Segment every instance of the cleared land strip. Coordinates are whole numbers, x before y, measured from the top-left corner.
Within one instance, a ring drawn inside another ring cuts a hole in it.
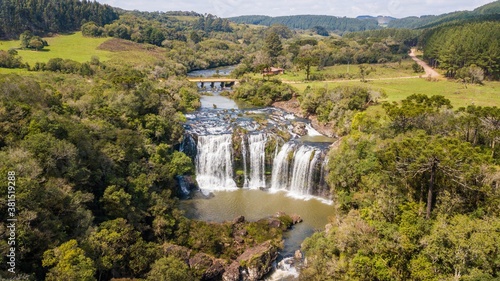
[[[421,66],[424,68],[425,72],[427,77],[436,78],[440,77],[441,75],[428,65],[428,64],[416,57],[415,50],[416,49],[412,48],[410,53],[409,56],[416,62]]]
[[[406,79],[421,78],[424,76],[406,76],[404,77],[392,77],[382,78],[364,79],[367,81],[389,80]],[[308,82],[319,82],[330,83],[345,82],[349,82],[358,81],[355,79],[338,79],[336,80],[331,80],[311,81]],[[283,83],[292,84],[302,84],[306,82],[302,81],[298,81],[282,80]]]

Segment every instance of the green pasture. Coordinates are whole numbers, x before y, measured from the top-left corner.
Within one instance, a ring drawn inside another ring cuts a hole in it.
[[[425,76],[425,73],[414,73],[412,68],[413,60],[404,60],[400,64],[399,62],[379,64],[365,64],[366,68],[369,73],[365,78],[368,79],[390,78],[397,77],[409,77],[422,75]],[[318,71],[316,66],[311,67],[311,76],[315,74],[323,74],[326,80],[341,80],[350,78],[353,79],[360,79],[360,72],[359,65],[345,64],[341,64],[339,65],[330,66]],[[306,75],[305,70],[297,70],[295,71],[286,71],[285,74],[277,76],[280,79],[284,81],[306,81]]]
[[[469,84],[465,85],[454,81],[450,81],[443,79],[436,81],[429,81],[423,78],[410,78],[406,79],[375,80],[364,83],[358,80],[354,80],[338,82],[320,82],[298,83],[291,84],[301,92],[308,86],[315,87],[329,87],[333,88],[344,85],[353,85],[370,87],[375,90],[384,91],[387,95],[386,101],[400,101],[413,94],[442,95],[449,99],[455,108],[461,107],[473,104],[483,106],[500,106],[500,82],[485,82],[484,85],[473,85]]]
[[[105,61],[111,58],[112,53],[108,51],[98,50],[97,47],[110,38],[90,38],[82,36],[81,32],[68,35],[59,35],[52,37],[43,38],[48,42],[49,46],[40,51],[24,50],[19,49],[20,45],[20,40],[0,41],[0,50],[8,50],[12,48],[16,49],[21,57],[23,62],[28,63],[32,66],[37,62],[46,62],[52,58],[58,58],[69,59],[80,62],[90,61],[92,56],[98,56],[101,61]]]

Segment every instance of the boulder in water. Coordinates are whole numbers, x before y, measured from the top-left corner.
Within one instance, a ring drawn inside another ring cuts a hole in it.
[[[297,260],[301,260],[303,257],[302,252],[300,250],[296,250],[294,256],[295,259]]]
[[[295,224],[303,222],[302,218],[298,215],[296,214],[294,214],[290,216],[292,220],[292,224],[295,225]]]
[[[233,220],[233,224],[236,224],[245,222],[245,217],[243,216],[239,216]]]
[[[301,122],[297,122],[293,124],[293,133],[298,134],[296,135],[302,136],[307,135],[307,131],[306,124]]]

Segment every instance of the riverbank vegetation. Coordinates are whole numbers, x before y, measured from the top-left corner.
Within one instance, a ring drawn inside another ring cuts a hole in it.
[[[194,176],[193,160],[177,149],[184,134],[184,114],[201,107],[197,87],[184,77],[191,70],[239,64],[233,75],[240,80],[230,96],[256,106],[268,106],[276,101],[296,100],[301,114],[316,118],[342,138],[330,153],[328,182],[334,196],[331,223],[302,244],[307,260],[300,276],[304,280],[338,279],[343,280],[441,280],[445,279],[492,280],[499,277],[499,174],[500,148],[498,141],[500,118],[498,95],[498,21],[480,17],[474,22],[435,25],[430,29],[385,29],[325,36],[330,31],[313,24],[312,31],[298,31],[281,24],[268,27],[239,24],[212,15],[189,12],[152,13],[120,10],[88,1],[2,1],[0,11],[14,16],[0,16],[0,37],[16,40],[0,42],[0,74],[0,90],[0,173],[16,172],[16,271],[20,280],[109,280],[116,277],[157,280],[160,275],[176,280],[218,279],[224,271],[259,266],[254,250],[264,249],[267,263],[274,257],[291,219],[285,215],[247,223],[243,218],[220,224],[189,220],[177,209],[178,175]],[[408,58],[410,47],[421,47],[424,58],[446,73],[450,80],[416,78],[423,75]],[[9,249],[6,229],[7,213],[0,213],[0,251],[5,257]],[[356,21],[357,27],[340,31],[365,30],[374,21]],[[0,267],[1,278],[11,278],[4,262]],[[261,75],[278,66],[284,75]],[[298,23],[309,26],[309,17],[301,17]],[[347,21],[339,18],[335,24]],[[6,196],[0,202],[7,204]]]
[[[498,107],[470,106],[453,110],[450,101],[440,96],[413,95],[398,103],[388,103],[383,106],[386,114],[376,119],[364,113],[357,114],[352,123],[352,130],[342,141],[341,145],[330,153],[328,181],[334,193],[335,213],[325,231],[316,233],[302,244],[307,257],[306,268],[300,273],[304,280],[316,279],[320,276],[335,276],[335,280],[355,279],[366,280],[439,280],[459,277],[465,280],[493,280],[498,277],[498,265],[493,257],[497,256],[499,241],[498,231],[500,224],[498,217],[500,194],[497,184],[498,168],[498,150],[495,137],[498,128],[494,124],[500,117]]]

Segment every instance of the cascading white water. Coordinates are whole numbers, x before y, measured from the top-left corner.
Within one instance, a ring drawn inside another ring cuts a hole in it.
[[[307,195],[311,194],[312,188],[313,186],[314,168],[319,158],[319,154],[316,150],[311,147],[305,146],[300,146],[295,152],[294,156],[294,160],[291,180],[289,190],[297,194],[303,195]]]
[[[266,187],[265,174],[265,150],[267,139],[267,134],[252,134],[248,136],[248,142],[250,158],[250,173],[248,185],[248,188],[253,189],[258,189],[262,187]]]
[[[244,182],[243,186],[246,187],[248,187],[249,181],[248,182],[247,165],[247,150],[245,142],[245,136],[243,135],[241,136],[242,142],[241,140],[242,152],[242,157],[244,176]]]
[[[309,195],[313,193],[314,177],[314,169],[320,158],[320,154],[319,151],[310,146],[298,145],[291,143],[286,143],[281,149],[274,159],[271,186],[271,190],[287,190],[297,195]]]
[[[196,179],[201,190],[220,190],[237,189],[236,184],[233,178],[232,139],[232,135],[228,134],[222,135],[213,135],[199,136],[197,146],[196,171]]]
[[[294,143],[285,143],[278,153],[274,159],[273,163],[271,183],[271,190],[278,190],[287,189],[289,185],[289,165],[291,161],[290,156],[289,158],[290,153],[293,153],[294,147]]]

